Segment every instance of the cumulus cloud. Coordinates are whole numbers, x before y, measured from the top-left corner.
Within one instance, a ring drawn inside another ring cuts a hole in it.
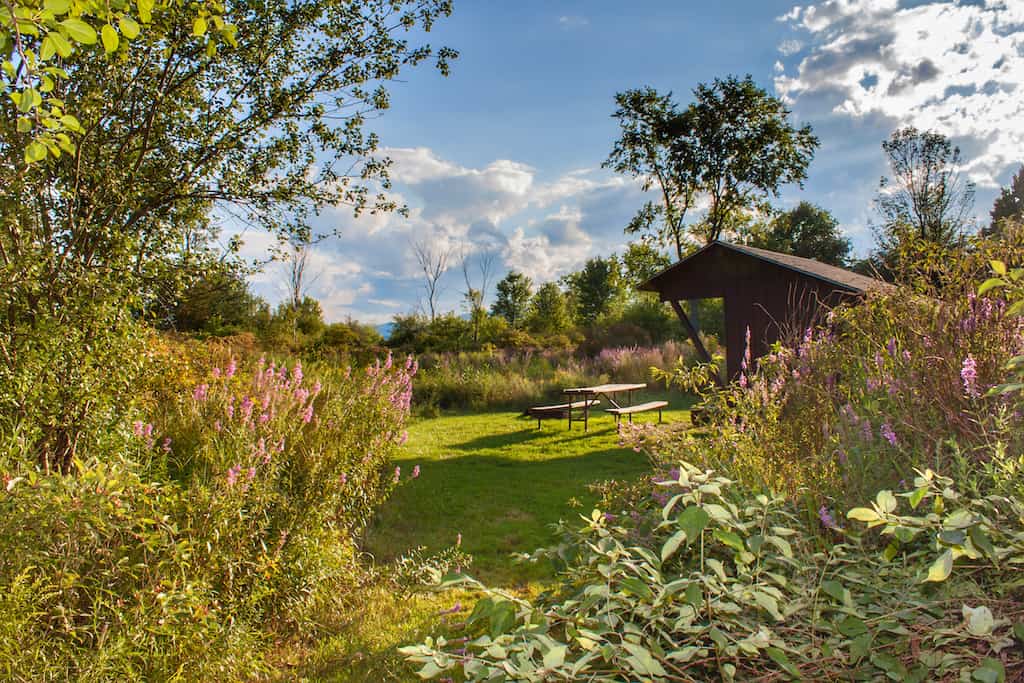
[[[588,18],[580,15],[563,15],[558,18],[558,25],[565,30],[582,28],[588,26],[590,22]]]
[[[386,322],[397,312],[413,311],[422,295],[419,269],[412,254],[412,243],[423,240],[452,253],[453,270],[443,280],[442,308],[457,309],[462,286],[457,261],[462,255],[485,251],[497,256],[500,267],[523,271],[538,283],[555,279],[582,265],[588,258],[620,249],[625,240],[622,229],[640,201],[638,186],[631,181],[596,169],[575,169],[547,181],[532,166],[512,159],[498,159],[475,168],[446,159],[427,147],[382,149],[393,162],[391,173],[397,200],[409,207],[408,217],[394,213],[354,217],[343,208],[323,212],[313,230],[334,235],[313,247],[309,271],[316,276],[309,293],[320,301],[327,319],[333,321],[351,317],[370,323]],[[279,301],[284,274],[274,265],[252,280],[260,295]],[[268,247],[265,241],[256,240],[250,250]]]
[[[861,119],[884,117],[895,126],[908,124],[939,131],[956,139],[969,154],[967,172],[982,186],[991,186],[1024,156],[1024,99],[1019,89],[1024,80],[1024,2],[947,0],[918,1],[878,0],[830,0],[795,8],[780,18],[805,40],[803,57],[776,76],[775,90],[790,103],[826,102],[834,114]]]

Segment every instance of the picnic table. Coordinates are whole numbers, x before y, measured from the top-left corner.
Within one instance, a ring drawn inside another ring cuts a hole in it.
[[[577,397],[584,402],[582,409],[585,432],[588,428],[588,422],[590,402],[601,396],[605,397],[613,407],[606,410],[616,415],[617,421],[622,414],[629,414],[631,420],[631,414],[638,411],[627,412],[632,408],[632,393],[648,388],[646,382],[636,384],[606,384],[587,387],[571,388],[563,390],[563,393],[573,397]],[[617,394],[626,393],[627,406],[620,405],[616,400]],[[568,408],[568,423],[570,430],[573,422],[572,409]]]

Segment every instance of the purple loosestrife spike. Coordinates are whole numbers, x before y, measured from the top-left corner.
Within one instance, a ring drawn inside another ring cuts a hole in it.
[[[213,425],[216,432],[220,433],[222,429],[222,425],[220,420],[216,420]]]
[[[247,478],[251,481],[255,478],[256,472],[256,471],[255,467],[250,467],[247,472]]]
[[[341,485],[343,486],[347,483],[348,479],[347,474],[343,472],[340,475],[339,480]]]
[[[963,362],[960,374],[964,389],[968,397],[976,399],[979,395],[977,384],[977,365],[975,360],[972,355],[968,354]]]
[[[211,374],[214,379],[219,379],[221,376],[221,369],[218,367],[214,367]]]
[[[242,470],[241,466],[236,464],[229,469],[227,475],[227,482],[229,486],[233,487],[236,483],[239,475],[240,475]]]
[[[898,439],[896,434],[892,427],[888,422],[884,422],[880,427],[880,435],[892,446],[896,446],[898,443]]]
[[[827,506],[822,505],[818,511],[818,515],[821,523],[825,528],[832,529],[837,529],[839,528]]]
[[[412,478],[415,479],[419,477],[420,473],[420,467],[421,466],[417,465],[413,468],[412,474]]]
[[[314,412],[314,408],[312,403],[310,403],[303,412],[301,417],[303,424],[308,424],[312,421]]]
[[[133,432],[136,437],[142,437],[143,433],[144,423],[138,420],[133,422]]]
[[[890,357],[895,358],[897,350],[896,339],[891,337],[887,345],[887,351]]]
[[[165,453],[169,453],[171,450],[171,441],[172,441],[170,437],[165,437],[162,443],[162,449]]]
[[[295,385],[299,385],[302,381],[304,376],[300,360],[299,362],[297,360],[292,372],[292,378]]]
[[[394,476],[394,482],[397,483],[400,479],[401,473],[401,469],[400,465],[395,467]]]
[[[225,370],[225,377],[229,379],[233,377],[237,370],[237,365],[236,360],[232,357],[229,362]]]
[[[207,396],[208,384],[201,384],[196,386],[193,393],[193,399],[198,402],[204,401]]]

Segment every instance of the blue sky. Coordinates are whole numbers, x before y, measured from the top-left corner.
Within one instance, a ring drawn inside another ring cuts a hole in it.
[[[833,211],[861,254],[871,246],[872,199],[885,166],[879,143],[897,126],[911,124],[949,134],[964,149],[968,173],[977,184],[977,215],[985,217],[998,186],[1007,182],[1024,157],[1024,98],[1017,89],[1024,80],[1024,0],[831,0],[808,4],[775,1],[635,2],[589,2],[456,0],[453,16],[438,23],[428,39],[434,46],[448,45],[461,51],[447,79],[425,68],[404,73],[401,82],[391,84],[392,109],[371,124],[394,162],[395,195],[412,209],[409,219],[396,215],[353,219],[343,210],[325,210],[316,227],[340,233],[316,246],[311,269],[316,276],[309,293],[321,300],[328,321],[353,318],[376,324],[424,305],[411,245],[420,240],[473,257],[483,249],[497,254],[499,275],[511,267],[525,272],[538,283],[561,276],[593,256],[622,251],[626,241],[621,229],[644,199],[636,184],[599,168],[617,135],[613,98],[617,91],[645,85],[672,92],[683,106],[693,87],[717,76],[751,74],[760,85],[787,100],[796,121],[811,123],[822,142],[803,190],[788,186],[776,205],[789,206],[805,198]],[[256,291],[273,302],[282,298],[281,274],[273,265],[251,280]],[[443,309],[457,309],[463,284],[456,258],[444,280]],[[247,254],[257,255],[267,248],[266,239],[247,235]]]

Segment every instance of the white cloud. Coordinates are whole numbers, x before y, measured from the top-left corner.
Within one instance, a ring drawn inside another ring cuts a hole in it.
[[[580,15],[563,15],[558,18],[558,24],[565,29],[576,29],[588,26],[590,22],[588,18]]]
[[[994,186],[999,175],[1024,157],[1024,98],[1019,88],[1024,84],[1024,2],[986,0],[983,4],[946,0],[901,5],[897,0],[831,0],[795,9],[780,18],[807,37],[806,54],[795,67],[776,76],[775,90],[792,104],[811,99],[827,100],[835,114],[856,118],[883,116],[897,125],[914,125],[921,129],[937,130],[958,140],[965,149],[970,176],[982,186]]]

